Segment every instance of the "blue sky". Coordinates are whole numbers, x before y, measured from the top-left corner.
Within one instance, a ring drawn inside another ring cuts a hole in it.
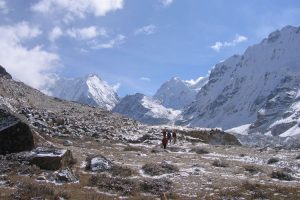
[[[41,88],[53,82],[53,73],[66,77],[77,77],[92,73],[96,73],[111,85],[119,85],[118,93],[122,96],[139,92],[149,95],[153,95],[162,83],[174,76],[178,76],[185,80],[195,79],[201,76],[206,76],[212,66],[234,54],[242,54],[248,46],[259,42],[271,32],[286,25],[300,26],[300,0],[253,0],[249,1],[231,0],[80,0],[0,0],[0,32],[2,36],[0,40],[0,63],[17,79],[25,82],[36,88]]]

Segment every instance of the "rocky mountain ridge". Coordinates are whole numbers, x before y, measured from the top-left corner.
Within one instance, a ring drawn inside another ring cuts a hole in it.
[[[215,66],[210,73],[208,82],[205,84],[197,95],[196,101],[189,106],[182,114],[183,120],[178,121],[177,124],[192,126],[207,127],[221,127],[224,129],[235,129],[234,132],[239,132],[243,134],[248,134],[258,133],[284,137],[300,135],[299,118],[300,109],[299,102],[300,84],[299,80],[300,74],[300,27],[286,26],[282,30],[271,33],[268,38],[263,40],[260,44],[254,45],[248,48],[243,55],[235,55]],[[243,125],[242,129],[236,128]],[[246,124],[249,127],[245,128]]]

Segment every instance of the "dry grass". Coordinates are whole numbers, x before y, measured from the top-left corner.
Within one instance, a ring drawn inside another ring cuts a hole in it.
[[[135,175],[137,173],[134,170],[128,167],[124,166],[114,165],[110,171],[109,172],[113,175],[111,176],[127,177]]]
[[[245,171],[252,173],[250,174],[255,174],[262,171],[260,168],[254,165],[246,165],[242,167],[246,170]]]
[[[138,182],[137,182],[133,180],[124,178],[116,177],[111,177],[105,174],[101,174],[97,175],[93,175],[89,180],[88,186],[95,187],[97,187],[102,190],[109,192],[117,193],[123,195],[128,195],[133,196],[138,190]]]
[[[139,152],[143,151],[141,148],[128,145],[128,147],[127,145],[124,149],[124,151],[130,151]]]
[[[215,199],[238,199],[243,198],[247,200],[258,199],[266,199],[279,200],[283,199],[296,200],[300,198],[300,192],[299,187],[292,187],[276,185],[265,185],[257,183],[252,183],[248,181],[246,181],[240,185],[232,188],[223,189],[219,194],[216,194]],[[221,198],[217,198],[218,195]]]
[[[159,164],[153,163],[150,163],[143,165],[142,169],[143,169],[145,173],[152,176],[156,176],[169,173],[174,173],[179,171],[179,169],[175,166],[171,164],[163,163]]]
[[[190,150],[192,151],[190,152],[194,152],[198,154],[207,154],[211,153],[207,150],[203,148],[194,148]]]

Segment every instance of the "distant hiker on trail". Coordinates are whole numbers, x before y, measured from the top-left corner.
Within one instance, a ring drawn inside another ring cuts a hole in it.
[[[167,134],[167,138],[168,138],[170,145],[171,143],[172,137],[171,132],[172,131],[168,131]]]
[[[165,127],[164,129],[162,129],[163,138],[164,137],[166,137],[167,131]]]
[[[176,134],[176,130],[173,130],[172,134],[173,140],[174,145],[176,142],[177,137]]]
[[[166,149],[168,141],[167,137],[165,135],[162,140],[162,142],[164,149]]]

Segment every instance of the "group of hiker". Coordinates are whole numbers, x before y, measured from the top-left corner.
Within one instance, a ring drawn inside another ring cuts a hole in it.
[[[173,144],[177,143],[176,142],[177,135],[176,134],[176,130],[172,130],[172,131],[165,128],[163,129],[162,130],[163,137],[162,142],[163,147],[165,150],[169,142],[170,145],[172,141],[173,139]]]

